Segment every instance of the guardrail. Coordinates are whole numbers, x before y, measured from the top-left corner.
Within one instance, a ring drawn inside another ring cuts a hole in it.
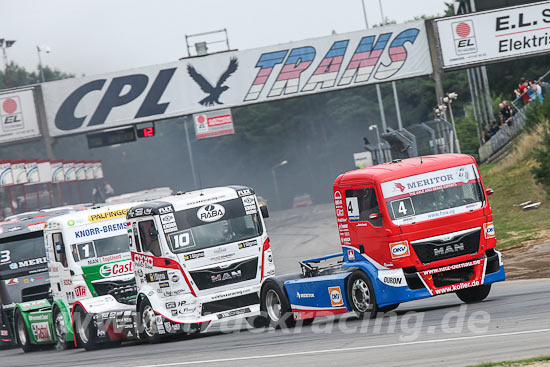
[[[512,118],[512,123],[510,126],[506,125],[500,128],[500,129],[496,134],[492,136],[490,140],[483,144],[478,150],[480,162],[484,162],[496,153],[515,137],[519,134],[525,125],[525,108],[516,111],[516,112]]]

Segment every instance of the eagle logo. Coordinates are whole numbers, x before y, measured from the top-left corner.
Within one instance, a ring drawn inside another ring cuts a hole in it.
[[[222,84],[238,69],[238,62],[237,58],[231,58],[228,66],[224,73],[221,75],[216,84],[216,86],[213,86],[199,73],[196,70],[192,65],[188,64],[187,70],[191,78],[198,84],[200,88],[203,92],[208,94],[208,96],[198,102],[204,106],[211,106],[217,104],[222,104],[224,103],[219,101],[219,99],[221,94],[229,89],[229,87]]]

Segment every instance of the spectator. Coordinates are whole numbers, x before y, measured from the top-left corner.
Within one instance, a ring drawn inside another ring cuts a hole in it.
[[[535,96],[535,100],[541,103],[544,101],[542,100],[544,100],[541,86],[537,84],[534,84],[533,87]]]
[[[92,195],[94,204],[95,203],[103,203],[105,200],[103,193],[100,188],[98,184],[96,184],[92,190]]]
[[[501,124],[511,125],[512,117],[510,106],[505,106],[503,102],[499,104],[499,109],[500,111],[499,116],[501,120]]]
[[[528,84],[525,78],[523,76],[520,80],[520,84],[518,89],[515,91],[518,98],[522,100],[523,104],[524,105],[528,105],[527,104],[530,100],[530,98],[528,92]]]
[[[114,195],[115,192],[114,191],[113,187],[106,181],[104,181],[103,186],[103,190],[105,198],[108,198]]]
[[[483,138],[484,142],[488,142],[491,138],[491,135],[489,131],[485,129],[483,132]]]

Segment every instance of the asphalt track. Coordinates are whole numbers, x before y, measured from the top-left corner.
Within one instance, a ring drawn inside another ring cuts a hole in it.
[[[121,347],[89,352],[80,349],[64,351],[47,350],[26,354],[18,349],[0,351],[0,366],[130,366],[147,367],[200,365],[205,366],[280,366],[285,365],[320,366],[464,366],[484,362],[526,358],[550,354],[550,279],[536,279],[497,283],[487,300],[479,304],[463,305],[454,294],[445,295],[401,305],[396,311],[380,316],[374,320],[357,320],[348,315],[333,319],[318,319],[312,325],[289,330],[253,330],[245,324],[224,326],[223,330],[152,345],[141,343],[125,343]],[[338,241],[332,209],[328,205],[276,213],[267,222],[279,274],[298,270],[297,260],[339,251]]]

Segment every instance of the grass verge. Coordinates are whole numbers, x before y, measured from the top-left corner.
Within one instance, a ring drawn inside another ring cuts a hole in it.
[[[469,366],[472,367],[488,367],[509,366],[522,366],[532,364],[537,362],[550,361],[550,356],[542,356],[544,357],[539,357],[521,360],[515,361],[507,361],[492,363],[485,363],[473,366]]]
[[[521,245],[523,242],[542,239],[550,229],[550,204],[546,193],[542,187],[536,183],[530,171],[535,162],[531,155],[532,148],[541,141],[539,130],[522,134],[516,141],[508,154],[497,163],[482,165],[480,168],[485,187],[494,189],[495,193],[488,198],[493,211],[493,219],[499,248],[504,248],[516,245]],[[542,202],[541,206],[537,209],[525,211],[517,205],[525,201]]]

